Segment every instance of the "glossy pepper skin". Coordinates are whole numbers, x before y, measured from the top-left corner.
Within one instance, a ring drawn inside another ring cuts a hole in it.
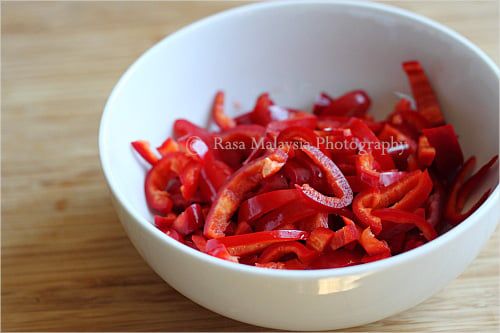
[[[238,208],[239,204],[243,201],[245,193],[249,191],[259,184],[259,182],[279,171],[285,163],[288,157],[286,153],[278,149],[244,166],[234,173],[219,190],[218,194],[207,216],[204,228],[204,233],[207,238],[217,238],[225,236],[224,232],[229,224],[229,220],[234,213]]]
[[[151,167],[145,178],[146,201],[154,216],[154,225],[171,239],[219,259],[266,269],[324,269],[350,266],[381,260],[432,242],[438,235],[460,223],[476,210],[489,196],[491,189],[485,192],[469,210],[462,212],[469,197],[485,178],[499,157],[494,157],[469,178],[475,164],[475,156],[465,162],[458,139],[452,126],[445,123],[436,96],[422,67],[417,61],[403,63],[413,94],[414,106],[410,97],[401,99],[386,120],[377,121],[367,112],[372,102],[364,90],[354,90],[334,98],[323,92],[314,106],[313,114],[275,104],[268,93],[261,94],[250,111],[232,119],[224,110],[224,91],[217,92],[211,109],[212,121],[221,129],[211,132],[183,118],[174,122],[174,137],[166,139],[154,152],[148,141],[140,140],[131,143],[135,150]]]

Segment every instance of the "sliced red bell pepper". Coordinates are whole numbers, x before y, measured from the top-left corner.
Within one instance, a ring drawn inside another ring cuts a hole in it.
[[[207,241],[206,238],[201,235],[194,235],[194,233],[191,237],[192,241],[199,251],[204,252],[206,252],[206,245]]]
[[[266,126],[272,120],[271,115],[269,111],[269,106],[274,105],[274,102],[270,98],[268,93],[262,93],[258,98],[255,105],[253,110],[250,114],[250,118],[252,123],[261,125]]]
[[[407,61],[402,64],[403,70],[406,72],[417,107],[419,113],[435,126],[443,125],[445,121],[440,109],[438,101],[426,75],[422,67],[418,61]]]
[[[463,184],[466,177],[473,169],[477,158],[473,156],[466,162],[460,170],[454,181],[447,200],[445,208],[444,216],[452,225],[456,225],[468,217],[478,209],[486,200],[491,192],[491,189],[487,190],[473,206],[469,210],[464,213],[460,213],[459,211],[457,202],[460,189],[463,188]],[[462,193],[462,197],[460,205],[462,207],[471,191],[473,186],[485,175],[487,170],[496,162],[498,156],[496,156],[478,171],[478,176],[471,176],[472,180]]]
[[[333,252],[325,252],[320,255],[309,264],[309,269],[324,269],[337,268],[351,266],[356,265],[361,263],[362,255],[361,251],[352,251],[345,249],[340,249]]]
[[[134,149],[140,154],[142,158],[148,162],[149,164],[153,165],[157,163],[159,159],[157,155],[151,150],[150,143],[146,141],[142,140],[138,140],[131,143]]]
[[[307,264],[317,257],[318,253],[315,251],[309,249],[298,241],[287,241],[273,244],[266,248],[259,257],[258,263],[263,264],[270,262],[278,261],[282,257],[287,254],[291,253],[295,253],[299,261],[305,264]]]
[[[164,227],[171,227],[173,222],[174,222],[177,217],[177,215],[173,213],[169,213],[165,216],[155,215],[154,218],[154,225],[161,230]]]
[[[391,208],[383,208],[372,211],[372,215],[376,216],[384,220],[396,223],[414,224],[417,228],[421,230],[425,238],[430,241],[436,238],[437,234],[435,230],[431,224],[422,217],[420,215],[399,209]]]
[[[316,229],[322,227],[324,228],[328,228],[328,213],[320,212],[319,213],[309,216],[299,221],[298,224],[299,229],[304,231],[311,232]]]
[[[171,138],[167,138],[160,146],[156,148],[158,152],[159,152],[161,156],[164,156],[169,153],[179,151],[179,146],[175,140]]]
[[[260,194],[246,200],[240,206],[238,214],[238,221],[252,221],[273,210],[281,206],[290,202],[299,200],[301,197],[300,193],[295,189],[284,189]]]
[[[330,247],[332,250],[336,250],[342,247],[355,241],[359,241],[361,235],[362,229],[355,224],[351,219],[342,216],[343,221],[344,219],[345,226],[338,230],[334,232],[334,236],[332,238],[330,242]]]
[[[212,203],[215,199],[218,191],[226,181],[233,173],[232,169],[228,165],[223,162],[219,160],[213,160],[204,163],[200,172],[200,176],[199,180],[200,190],[208,200]]]
[[[219,190],[216,198],[212,205],[207,217],[204,229],[205,236],[209,238],[217,238],[222,237],[231,217],[238,208],[239,204],[243,201],[245,193],[257,186],[262,180],[274,174],[280,170],[287,160],[287,155],[282,150],[278,149],[273,152],[266,155],[244,166],[234,173]]]
[[[390,155],[388,155],[379,139],[373,132],[364,122],[363,120],[356,118],[351,118],[347,124],[347,125],[351,130],[354,136],[358,138],[360,141],[358,148],[360,150],[367,151],[371,151],[374,157],[380,165],[382,171],[391,170],[395,168],[395,164]]]
[[[238,263],[239,261],[237,256],[232,256],[227,249],[222,243],[213,244],[211,244],[215,246],[209,246],[209,242],[207,240],[206,249],[206,253],[215,257],[232,262]]]
[[[417,159],[419,164],[424,167],[429,167],[432,163],[433,162],[436,155],[436,149],[431,146],[426,136],[420,136],[418,140],[418,148]]]
[[[376,255],[390,256],[390,249],[388,245],[385,241],[377,239],[371,231],[369,227],[362,231],[359,241],[362,246],[365,250],[369,256],[378,256]]]
[[[266,128],[267,131],[273,133],[278,133],[283,130],[290,127],[305,127],[311,129],[311,130],[316,128],[317,118],[313,115],[303,112],[297,112],[295,113],[291,113],[291,117],[287,119],[283,120],[279,120],[273,121],[268,124]]]
[[[460,188],[459,192],[457,196],[457,203],[456,207],[457,211],[461,211],[463,208],[470,194],[473,190],[485,177],[491,167],[495,164],[498,159],[498,155],[496,155],[488,162],[484,165],[473,175],[466,181],[463,184]]]
[[[364,115],[368,110],[371,104],[371,101],[369,97],[364,91],[360,90],[356,90],[347,93],[335,99],[328,98],[326,99],[329,103],[321,108],[321,110],[315,109],[319,116],[347,116],[360,117]]]
[[[204,219],[201,207],[198,203],[196,203],[189,206],[180,214],[177,217],[173,222],[171,226],[174,229],[182,236],[185,236],[197,230],[202,228],[204,223]]]
[[[329,186],[335,197],[326,196],[307,184],[301,185],[303,186],[296,185],[296,188],[300,190],[306,200],[315,206],[321,209],[339,209],[347,206],[352,202],[353,194],[348,182],[342,173],[332,160],[323,154],[320,149],[309,145],[305,145],[301,147],[302,151],[320,167],[324,173]]]
[[[422,173],[419,169],[408,174],[400,181],[382,189],[373,188],[359,193],[353,200],[352,208],[355,215],[363,227],[370,227],[373,232],[378,235],[382,229],[382,224],[380,218],[372,215],[371,212],[374,209],[385,208],[392,204],[394,208],[413,210],[419,207],[427,198],[432,188],[432,182],[427,172]]]
[[[272,231],[265,231],[224,237],[213,239],[209,239],[207,242],[207,249],[215,248],[219,244],[223,244],[232,256],[246,256],[252,254],[258,253],[272,244],[282,242],[286,242],[294,240],[305,240],[309,233],[299,230],[274,230]]]
[[[212,115],[215,123],[222,129],[227,129],[232,128],[236,126],[236,121],[231,118],[225,114],[224,109],[224,91],[218,91],[215,97],[212,108]]]
[[[199,164],[188,155],[181,152],[173,152],[166,155],[151,168],[146,175],[145,184],[145,192],[146,200],[150,208],[159,212],[164,215],[168,214],[171,210],[173,203],[169,193],[165,190],[169,182],[179,176],[182,184],[181,191],[185,195],[192,194],[198,185],[197,174]]]
[[[252,227],[247,222],[243,221],[241,222],[239,222],[234,233],[234,235],[239,235],[243,234],[252,233],[253,231]]]
[[[306,217],[316,214],[318,210],[302,200],[298,200],[286,204],[276,209],[256,220],[250,223],[256,231],[265,231],[277,229],[284,226],[288,224],[293,224],[298,221]]]
[[[306,241],[306,246],[311,249],[317,252],[322,253],[326,249],[334,235],[334,231],[324,227],[318,227],[312,231]]]
[[[287,189],[289,188],[289,183],[287,179],[282,172],[284,170],[282,170],[277,173],[267,178],[266,178],[260,183],[260,187],[257,192],[256,195],[278,190]]]
[[[158,229],[160,230],[168,236],[179,242],[184,243],[184,239],[182,237],[178,232],[173,229],[169,227],[163,227]]]
[[[199,137],[205,142],[208,147],[212,147],[213,140],[212,135],[209,131],[194,124],[187,120],[183,119],[179,119],[174,122],[173,130],[174,134],[174,138],[177,139],[186,135]]]
[[[457,170],[463,163],[464,159],[462,151],[456,135],[452,125],[448,124],[443,126],[426,129],[422,131],[429,143],[436,151],[434,162],[437,169],[441,176],[447,178],[451,178],[455,175]]]

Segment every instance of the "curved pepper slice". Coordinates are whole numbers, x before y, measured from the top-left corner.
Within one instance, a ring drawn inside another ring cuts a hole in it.
[[[386,241],[378,240],[371,231],[369,226],[361,234],[359,241],[362,246],[365,250],[369,256],[375,256],[390,257],[391,253],[390,249]]]
[[[300,193],[295,189],[285,189],[264,193],[250,198],[242,203],[239,209],[238,216],[238,221],[252,221],[273,210],[283,205],[301,198]]]
[[[296,184],[296,188],[300,190],[303,194],[305,199],[313,205],[321,209],[339,209],[347,206],[352,202],[353,196],[352,190],[343,174],[333,161],[322,153],[321,150],[313,146],[305,145],[301,147],[302,151],[314,161],[324,172],[329,185],[333,193],[337,197],[329,197],[319,192],[307,184],[301,186]]]
[[[439,104],[425,72],[418,61],[407,61],[402,64],[403,70],[406,72],[417,107],[419,113],[435,126],[443,125],[445,121],[440,109]]]
[[[324,105],[316,104],[313,113],[321,116],[346,116],[361,117],[367,112],[371,104],[371,101],[368,95],[362,90],[356,90],[354,91],[350,91],[339,97],[334,99],[323,93],[318,101]]]
[[[165,189],[170,181],[179,175],[182,185],[180,189],[186,200],[190,200],[188,197],[194,193],[198,185],[199,168],[200,164],[187,154],[180,152],[173,152],[166,155],[151,168],[146,175],[145,182],[145,194],[148,205],[153,209],[165,215],[169,213],[173,205],[170,195]]]
[[[473,188],[485,175],[488,169],[495,163],[499,156],[494,157],[479,170],[476,174],[469,178],[470,182],[462,185],[468,173],[470,173],[474,166],[477,159],[473,156],[466,162],[459,172],[454,182],[447,200],[445,208],[444,216],[452,225],[456,225],[468,217],[485,202],[491,192],[491,189],[487,190],[480,198],[467,212],[463,213],[459,212]],[[460,203],[456,202],[462,187],[463,190],[461,194]]]
[[[239,204],[244,200],[245,193],[257,186],[262,180],[274,174],[280,170],[287,160],[287,154],[278,148],[273,152],[266,155],[247,164],[234,173],[219,190],[217,196],[208,213],[204,229],[205,236],[209,238],[217,238],[225,236],[224,232],[228,225],[231,217],[238,208]]]
[[[383,208],[372,211],[372,215],[376,216],[384,220],[396,223],[414,224],[417,228],[421,230],[425,238],[430,241],[436,238],[437,234],[435,230],[432,225],[421,216],[417,214],[402,210],[398,209],[390,208]]]
[[[178,232],[181,236],[185,236],[203,227],[204,219],[202,212],[201,207],[198,203],[195,203],[186,208],[181,214],[179,214],[172,224],[171,227]]]
[[[284,205],[276,209],[256,220],[251,222],[250,224],[253,224],[254,229],[258,231],[262,231],[273,230],[288,225],[292,225],[296,222],[306,217],[313,215],[317,213],[317,209],[312,207],[307,203],[304,202],[304,200],[299,200]]]
[[[359,241],[362,229],[355,224],[351,219],[342,216],[343,221],[344,219],[345,226],[338,230],[334,232],[334,236],[332,238],[330,242],[330,247],[332,250],[336,250],[339,248],[343,247],[348,244],[355,241]]]
[[[208,249],[216,247],[219,244],[223,244],[232,256],[243,256],[258,253],[270,245],[275,243],[284,242],[295,240],[305,240],[309,233],[299,230],[274,230],[272,231],[265,231],[217,238],[208,240],[206,246]]]
[[[138,140],[131,143],[134,149],[140,154],[142,158],[148,162],[149,164],[153,165],[157,163],[159,159],[157,155],[151,150],[149,142],[142,140]]]
[[[354,213],[361,224],[365,227],[370,227],[372,232],[378,235],[382,229],[381,219],[371,214],[372,209],[384,208],[394,203],[394,208],[403,209],[412,211],[419,207],[426,200],[432,189],[432,181],[427,171],[423,172],[419,170],[415,170],[407,175],[400,181],[380,190],[375,188],[361,192],[354,198],[352,207]]]
[[[285,255],[291,253],[295,253],[299,261],[305,264],[310,262],[319,255],[316,251],[309,249],[305,246],[297,241],[289,241],[287,242],[282,242],[271,245],[264,250],[257,261],[259,264],[263,264],[276,261]]]
[[[216,94],[214,102],[212,108],[212,115],[215,123],[222,129],[227,129],[232,128],[236,126],[236,121],[231,118],[224,113],[224,92],[218,91]]]

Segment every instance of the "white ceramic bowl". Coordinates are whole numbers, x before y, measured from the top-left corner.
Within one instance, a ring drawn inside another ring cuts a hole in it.
[[[466,156],[476,155],[480,164],[498,153],[499,109],[498,101],[499,71],[481,50],[456,33],[430,20],[399,9],[372,3],[350,2],[279,2],[257,4],[238,8],[204,19],[169,36],[145,53],[123,76],[111,94],[102,117],[99,142],[102,165],[119,218],[136,248],[153,269],[171,286],[198,304],[230,318],[260,326],[290,330],[318,330],[343,328],[373,322],[411,307],[431,296],[460,274],[479,252],[493,231],[499,219],[499,192],[497,176],[489,179],[489,186],[495,187],[494,192],[479,210],[457,227],[433,241],[417,249],[382,261],[347,268],[311,271],[285,271],[261,269],[228,262],[203,254],[174,241],[155,228],[143,195],[143,183],[147,167],[131,150],[130,141],[144,139],[157,145],[170,135],[174,119],[184,117],[202,125],[207,125],[210,104],[217,89],[225,89],[228,102],[238,100],[245,110],[249,109],[260,92],[269,91],[278,104],[310,109],[315,96],[324,89],[334,95],[357,88],[366,90],[374,102],[372,111],[379,119],[389,113],[396,100],[393,91],[410,92],[401,64],[405,60],[418,59],[425,67],[436,90],[447,120],[454,125]]]

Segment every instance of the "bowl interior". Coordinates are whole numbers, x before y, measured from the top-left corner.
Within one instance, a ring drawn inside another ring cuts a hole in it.
[[[210,105],[217,89],[226,90],[226,111],[233,116],[251,109],[258,94],[268,91],[278,105],[310,110],[316,96],[323,90],[334,96],[353,89],[364,89],[373,100],[371,113],[380,120],[390,113],[397,99],[394,92],[411,93],[406,77],[400,66],[403,61],[415,59],[423,64],[436,91],[447,121],[454,125],[465,155],[476,155],[480,164],[499,152],[498,71],[480,51],[461,37],[426,20],[407,14],[403,11],[365,4],[323,3],[270,4],[236,9],[201,21],[166,38],[141,57],[123,77],[110,97],[101,123],[100,144],[102,163],[112,189],[130,210],[144,222],[152,221],[152,216],[146,205],[143,191],[144,177],[148,167],[132,150],[130,142],[140,139],[147,140],[155,147],[161,144],[171,133],[173,121],[178,118],[185,118],[204,126],[208,125]],[[499,175],[493,175],[485,186],[496,186]]]

